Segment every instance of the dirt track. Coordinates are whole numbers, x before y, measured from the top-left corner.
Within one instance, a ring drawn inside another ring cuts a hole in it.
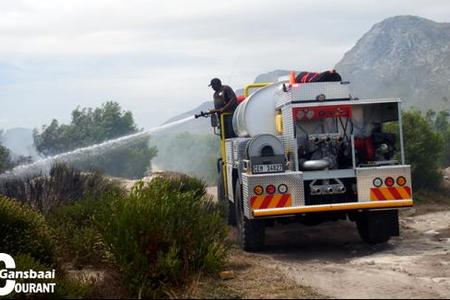
[[[234,255],[270,270],[275,274],[284,276],[283,280],[311,288],[320,295],[332,298],[450,298],[450,206],[436,206],[431,210],[425,206],[401,211],[401,237],[393,238],[385,245],[368,245],[361,242],[354,224],[350,222],[342,222],[328,223],[312,227],[294,224],[266,229],[266,249],[260,254],[243,254],[240,250]],[[259,296],[271,298],[273,293]],[[291,293],[284,297],[296,297]],[[241,280],[237,275],[236,281]],[[305,296],[300,293],[297,297]]]
[[[358,237],[355,226],[349,222],[330,223],[314,227],[307,227],[299,225],[292,225],[269,229],[267,233],[267,247],[263,253],[251,255],[259,257],[262,263],[283,273],[298,284],[311,287],[321,294],[334,298],[450,298],[450,211],[443,211],[402,217],[402,237],[392,239],[388,244],[373,246],[363,244]]]

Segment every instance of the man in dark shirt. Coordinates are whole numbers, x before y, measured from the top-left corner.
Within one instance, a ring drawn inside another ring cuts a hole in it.
[[[222,85],[221,80],[217,78],[213,78],[211,81],[209,86],[215,91],[213,96],[214,102],[214,109],[210,110],[210,113],[217,113],[219,117],[223,113],[231,113],[224,116],[224,126],[225,138],[231,138],[236,136],[233,130],[232,122],[233,114],[235,110],[238,105],[236,96],[232,88],[226,85]]]
[[[228,112],[233,113],[237,106],[238,105],[236,96],[232,88],[226,85],[222,85],[221,80],[217,78],[211,79],[210,85],[215,92],[213,96],[215,109],[209,111],[212,113],[219,113]]]

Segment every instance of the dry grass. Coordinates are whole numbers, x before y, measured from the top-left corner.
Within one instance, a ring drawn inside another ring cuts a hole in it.
[[[12,177],[0,181],[0,194],[27,204],[35,209],[45,213],[62,204],[67,204],[81,199],[87,196],[98,196],[107,191],[114,189],[118,189],[116,183],[99,173],[83,173],[70,166],[58,163],[52,166],[49,175],[44,175],[24,178],[18,177]]]
[[[257,299],[294,299],[316,299],[325,297],[309,287],[300,285],[289,279],[280,271],[265,265],[264,260],[254,255],[246,253],[234,246],[229,261],[225,269],[234,271],[235,278],[227,280],[222,280],[217,277],[201,277],[192,283],[186,290],[171,294],[171,298],[197,298],[232,299],[230,298]]]
[[[116,268],[106,267],[100,268],[96,267],[94,268],[87,266],[81,269],[77,269],[70,265],[66,265],[65,267],[68,277],[91,286],[91,289],[88,295],[89,298],[96,299],[124,299],[129,297],[128,291],[124,285],[124,280]]]

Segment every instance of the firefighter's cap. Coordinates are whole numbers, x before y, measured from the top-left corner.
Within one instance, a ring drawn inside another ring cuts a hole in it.
[[[213,78],[210,82],[209,86],[208,84],[209,87],[215,85],[221,85],[221,80],[218,78]]]

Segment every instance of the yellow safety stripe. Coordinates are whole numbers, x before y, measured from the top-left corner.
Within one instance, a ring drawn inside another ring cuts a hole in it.
[[[313,206],[291,207],[282,208],[262,209],[257,209],[253,210],[253,217],[264,217],[271,216],[286,215],[308,213],[318,212],[337,211],[342,211],[364,209],[373,209],[392,208],[409,207],[413,206],[413,199],[408,199],[406,200],[396,200],[364,202],[354,203],[350,204],[346,203],[340,204],[315,205]]]
[[[397,190],[402,197],[403,199],[407,199],[411,197],[410,196],[406,190],[402,188]]]

